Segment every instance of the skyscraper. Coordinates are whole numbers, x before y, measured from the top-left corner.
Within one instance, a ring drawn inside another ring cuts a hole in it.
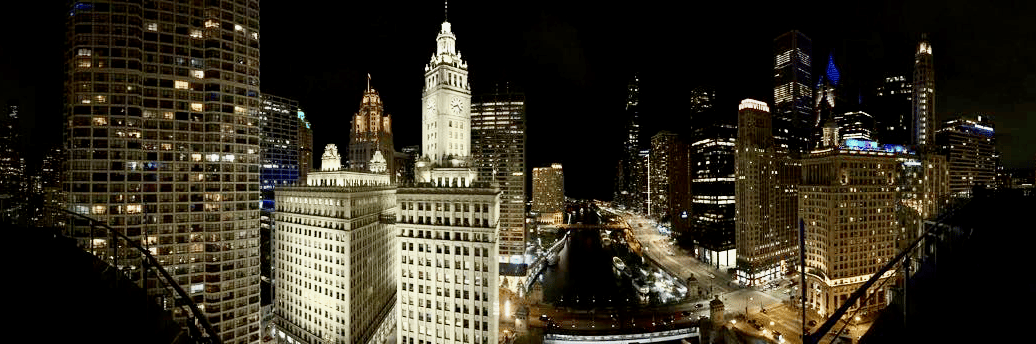
[[[651,184],[651,214],[661,222],[667,222],[675,225],[680,214],[690,211],[691,186],[689,153],[686,144],[674,133],[667,131],[661,131],[651,138],[651,164],[649,180]]]
[[[19,129],[18,120],[19,105],[10,103],[0,114],[0,197],[22,198],[26,196],[27,186],[25,161],[19,153]]]
[[[958,196],[970,196],[973,188],[994,189],[995,185],[997,157],[995,146],[994,126],[989,115],[976,115],[974,116],[961,116],[945,121],[935,137],[941,153],[945,155],[947,160],[949,177],[949,192]]]
[[[617,174],[617,188],[615,192],[614,201],[620,205],[629,208],[636,208],[637,203],[636,199],[640,198],[637,180],[635,176],[638,163],[639,165],[640,139],[639,99],[639,77],[635,74],[629,83],[627,89],[627,100],[625,108],[626,125],[620,164]]]
[[[779,153],[788,154],[793,157],[798,157],[807,151],[815,118],[813,106],[814,101],[812,83],[812,47],[811,40],[800,31],[793,30],[777,37],[774,41],[774,95],[773,132],[775,147]]]
[[[564,220],[565,206],[564,191],[564,175],[561,163],[555,163],[548,167],[539,167],[533,168],[533,193],[531,211],[540,214],[540,221],[546,223],[562,223]]]
[[[278,186],[292,184],[299,180],[299,131],[300,119],[298,118],[299,106],[297,101],[268,94],[263,94],[259,125],[261,130],[261,152],[260,179],[263,204],[262,209],[268,211],[272,211],[274,207],[273,189]]]
[[[259,214],[260,187],[259,6],[259,0],[189,2],[162,0],[132,3],[102,0],[70,3],[66,16],[67,50],[64,112],[67,120],[65,135],[70,156],[69,209],[90,216],[143,243],[185,291],[192,295],[225,343],[259,342],[260,287]],[[173,315],[178,319],[186,319],[177,309]]]
[[[694,132],[690,146],[690,160],[692,164],[692,209],[688,215],[689,229],[686,234],[693,238],[695,255],[702,261],[717,267],[722,266],[732,267],[736,265],[735,244],[735,143],[738,136],[737,115],[720,115],[714,105],[715,93],[707,88],[692,92],[692,117]],[[680,213],[680,219],[686,214]]]
[[[878,131],[877,136],[883,143],[905,145],[913,142],[910,130],[912,118],[912,89],[911,82],[903,75],[891,75],[884,78],[883,82],[878,86],[872,112],[876,117]]]
[[[474,163],[478,171],[478,180],[494,182],[502,192],[500,204],[500,257],[507,259],[508,266],[501,269],[502,274],[524,275],[526,263],[524,257],[527,235],[525,224],[525,203],[527,198],[525,164],[526,131],[525,102],[524,94],[513,92],[506,88],[501,92],[481,95],[472,103],[471,124],[471,144]],[[512,266],[511,261],[521,262]]]
[[[382,343],[392,334],[396,324],[395,318],[398,262],[396,233],[392,226],[397,212],[396,189],[385,170],[378,172],[345,170],[341,168],[336,146],[330,143],[325,149],[327,157],[320,170],[310,173],[305,181],[292,186],[278,186],[276,190],[275,271],[275,335],[282,342],[372,344]]]
[[[376,90],[370,87],[368,78],[368,86],[363,95],[359,111],[353,115],[350,124],[351,128],[349,150],[349,168],[359,171],[367,171],[371,168],[368,164],[374,156],[375,151],[380,152],[388,164],[388,170],[394,171],[394,161],[395,152],[392,133],[392,119],[391,115],[384,113],[384,107],[381,99]],[[388,173],[392,182],[396,181],[395,173]]]
[[[397,292],[397,344],[442,343],[464,343],[487,344],[497,343],[500,312],[498,305],[499,286],[499,220],[501,192],[494,181],[480,181],[476,170],[469,165],[470,139],[470,88],[467,82],[467,64],[461,60],[455,46],[455,38],[448,21],[444,21],[437,37],[437,49],[425,71],[423,138],[424,156],[415,164],[416,184],[396,190],[400,212],[396,221],[396,232],[400,247],[396,258],[399,263]]]
[[[838,128],[839,141],[848,139],[869,140],[874,140],[875,119],[869,113],[862,111],[848,111],[838,113],[834,118]]]
[[[934,144],[935,122],[934,113],[934,66],[931,47],[926,34],[922,34],[915,56],[913,74],[912,102],[913,106],[913,144],[926,151],[931,149]]]
[[[806,289],[806,301],[813,310],[826,316],[842,305],[849,296],[898,253],[895,245],[899,228],[895,212],[897,205],[896,188],[897,153],[877,150],[862,150],[851,146],[846,148],[833,148],[816,151],[803,161],[804,180],[800,190],[800,215],[805,224]],[[872,311],[884,308],[888,287],[880,282],[852,307]],[[895,272],[891,271],[880,277],[886,279],[894,276]]]
[[[311,127],[311,123],[306,119],[304,111],[299,110],[298,115],[299,122],[298,129],[298,150],[299,172],[299,181],[306,180],[308,173],[312,170],[313,162],[313,131]]]
[[[738,135],[735,147],[736,154],[735,167],[736,189],[735,193],[737,276],[738,281],[747,285],[759,285],[778,278],[781,266],[791,243],[788,239],[781,222],[781,210],[778,204],[782,195],[778,174],[781,160],[776,152],[775,141],[771,127],[771,117],[767,104],[746,98],[739,106],[738,123]]]

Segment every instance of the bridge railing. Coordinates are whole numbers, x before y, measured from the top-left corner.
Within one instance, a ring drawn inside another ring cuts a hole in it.
[[[157,251],[157,233],[125,233],[91,217],[64,209],[44,205],[40,210],[42,219],[37,226],[56,227],[64,237],[72,239],[80,249],[94,256],[125,276],[121,283],[131,281],[147,293],[148,299],[142,301],[166,311],[185,328],[187,336],[195,343],[221,343],[220,338],[206,315],[196,304],[195,299],[205,297],[201,290],[191,290],[191,294],[184,290],[162,265],[154,256]],[[115,284],[120,283],[120,278],[115,278]]]

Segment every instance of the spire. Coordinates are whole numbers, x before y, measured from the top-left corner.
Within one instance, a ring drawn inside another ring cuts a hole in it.
[[[371,77],[370,73],[367,73],[367,85],[366,92],[368,92],[369,93],[371,89],[370,85]]]
[[[448,0],[444,0],[444,21],[448,21]]]
[[[826,72],[826,78],[830,81],[832,85],[837,85],[840,78],[840,74],[835,64],[834,63],[833,52],[829,54],[829,61]]]

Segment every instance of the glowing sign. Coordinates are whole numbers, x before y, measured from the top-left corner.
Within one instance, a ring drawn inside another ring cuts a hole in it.
[[[873,151],[881,151],[891,153],[906,153],[910,151],[904,146],[900,145],[888,144],[880,145],[875,141],[859,139],[846,139],[844,144],[842,147],[843,149]]]
[[[845,142],[845,148],[857,150],[878,150],[878,143],[874,141],[857,139],[847,139]]]

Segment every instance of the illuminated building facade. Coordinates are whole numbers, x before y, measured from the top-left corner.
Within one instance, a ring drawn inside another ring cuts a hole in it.
[[[310,173],[304,183],[276,188],[275,273],[276,284],[274,302],[276,329],[273,336],[283,343],[338,343],[355,344],[382,343],[393,334],[396,323],[395,312],[397,291],[397,241],[393,225],[397,211],[396,190],[387,173],[372,173],[343,170],[339,160],[328,159],[319,171]],[[336,150],[334,145],[328,145],[327,150]]]
[[[376,152],[380,152],[388,164],[387,169],[395,172],[394,165],[395,148],[393,143],[391,115],[385,114],[382,101],[377,91],[370,87],[368,78],[368,86],[364,93],[359,110],[352,118],[350,124],[351,129],[348,160],[350,169],[358,171],[370,171],[369,163],[374,156]],[[396,182],[395,173],[390,173],[390,181]]]
[[[904,75],[892,75],[885,78],[882,83],[878,86],[872,112],[875,116],[878,129],[877,138],[886,143],[904,145],[912,143],[911,127],[912,129],[912,97],[913,93],[912,84]]]
[[[651,183],[651,214],[661,222],[675,224],[679,222],[675,220],[682,213],[691,211],[691,197],[690,164],[688,148],[679,138],[677,134],[666,131],[661,131],[651,138],[651,150],[649,183]]]
[[[468,80],[468,64],[462,60],[460,52],[456,49],[456,38],[448,21],[444,21],[436,38],[437,48],[430,61],[425,67],[425,80],[422,99],[424,106],[422,113],[422,153],[436,166],[465,166],[471,150],[470,143],[471,92]]]
[[[994,126],[989,116],[981,115],[974,116],[961,116],[944,122],[942,127],[936,134],[936,141],[942,154],[946,155],[947,159],[949,176],[949,193],[960,196],[969,196],[974,188],[994,189],[995,185],[997,163],[996,158],[998,154],[995,148]]]
[[[865,150],[850,146],[843,146],[816,150],[803,161],[803,183],[800,187],[799,211],[805,227],[806,287],[806,302],[812,310],[826,316],[842,305],[854,291],[897,254],[896,241],[900,228],[896,213],[897,203],[897,153],[879,150]],[[881,280],[850,308],[861,308],[866,312],[878,310],[884,307],[889,286],[876,287],[882,285]],[[889,272],[881,278],[892,278],[895,272]]]
[[[480,181],[477,170],[469,166],[471,122],[470,103],[470,88],[467,81],[467,66],[456,51],[454,36],[449,22],[443,22],[437,40],[438,48],[425,72],[423,138],[422,145],[424,154],[415,165],[415,183],[398,189],[396,196],[400,211],[396,221],[396,233],[400,249],[396,258],[399,263],[397,289],[396,344],[447,343],[498,344],[500,268],[499,241],[501,192],[494,180]]]
[[[717,266],[736,267],[735,240],[735,143],[738,135],[737,120],[735,116],[718,116],[714,108],[715,93],[710,90],[704,90],[692,92],[692,125],[695,129],[689,148],[692,167],[692,210],[685,214],[681,213],[679,217],[689,216],[689,229],[686,233],[694,239],[694,254],[700,261]]]
[[[27,196],[27,188],[26,169],[24,160],[19,153],[19,146],[18,104],[9,104],[0,115],[0,195],[17,199]]]
[[[500,313],[498,301],[499,287],[498,241],[497,237],[500,191],[489,183],[477,182],[467,186],[424,186],[399,188],[396,195],[400,211],[396,223],[399,247],[396,261],[400,262],[398,272],[398,303],[397,344],[424,343],[466,343],[489,344],[497,343]]]
[[[771,116],[767,104],[746,98],[739,106],[738,121],[738,135],[735,145],[735,195],[737,278],[739,282],[748,285],[758,285],[779,277],[778,269],[782,256],[784,239],[778,228],[776,203],[779,195],[777,172],[778,161],[771,126]]]
[[[70,2],[66,12],[67,47],[64,91],[65,137],[69,153],[69,209],[101,221],[148,247],[176,282],[197,301],[224,343],[254,343],[260,341],[260,144],[259,0],[222,0],[185,2],[168,0],[129,2],[100,0],[91,2]],[[175,308],[172,316],[186,321],[187,315]]]
[[[922,34],[915,56],[912,86],[912,98],[913,124],[912,128],[913,144],[925,151],[934,148],[935,133],[934,80],[934,67],[931,44],[927,41],[927,34]]]
[[[633,166],[632,176],[633,178],[632,182],[634,189],[632,200],[633,202],[632,210],[636,212],[652,216],[650,212],[652,199],[651,198],[652,190],[648,179],[650,174],[651,162],[651,158],[650,149],[644,149],[639,152]]]
[[[802,32],[794,30],[781,35],[774,40],[774,91],[773,132],[775,147],[778,153],[785,154],[798,158],[807,151],[815,118],[813,106],[814,101],[812,83],[812,41]]]
[[[863,140],[873,140],[875,123],[873,116],[866,112],[860,111],[851,111],[838,114],[835,117],[835,122],[838,127],[838,141],[850,139]]]
[[[545,223],[558,224],[563,223],[565,211],[564,186],[564,176],[562,165],[558,163],[554,163],[549,167],[541,167],[533,168],[533,193],[531,211],[540,214],[540,222]]]
[[[299,106],[297,101],[268,94],[263,94],[260,114],[261,142],[260,188],[262,195],[262,210],[271,212],[274,208],[273,188],[288,185],[299,181],[299,139],[298,135],[300,122],[298,114]]]
[[[472,105],[471,124],[471,143],[474,163],[478,172],[478,180],[494,182],[501,191],[500,212],[499,255],[510,264],[514,261],[516,266],[505,267],[501,272],[512,274],[524,274],[526,262],[524,256],[527,238],[527,230],[525,224],[526,181],[525,164],[526,140],[525,99],[524,94],[510,92],[506,91],[479,96]]]

